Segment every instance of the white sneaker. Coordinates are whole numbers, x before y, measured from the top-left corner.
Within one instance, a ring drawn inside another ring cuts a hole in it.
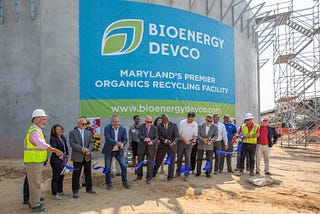
[[[55,200],[61,200],[62,198],[61,197],[57,195],[53,195],[52,198]]]

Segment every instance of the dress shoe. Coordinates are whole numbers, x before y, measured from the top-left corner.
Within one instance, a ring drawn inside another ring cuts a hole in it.
[[[206,175],[207,178],[211,178],[211,176],[209,173],[207,174]]]
[[[68,193],[62,192],[57,194],[60,196],[70,196],[70,194]]]
[[[156,177],[156,174],[152,174],[152,177]]]
[[[177,178],[180,177],[180,173],[176,173],[175,177]]]
[[[123,185],[126,189],[130,189],[131,188],[129,184],[126,182],[127,183],[123,183]]]
[[[85,191],[90,194],[96,194],[96,192],[92,189]]]
[[[256,171],[256,175],[260,175],[260,172]]]
[[[269,172],[266,172],[265,175],[273,175]]]
[[[229,173],[234,173],[234,171],[232,170],[228,170]]]
[[[116,176],[121,176],[121,173],[116,173]]]
[[[42,197],[41,196],[40,201],[44,201],[44,198]]]
[[[168,178],[167,180],[169,183],[173,182],[173,179],[172,178]]]
[[[87,185],[84,183],[82,183],[81,186],[84,187]]]
[[[249,175],[252,176],[254,175],[254,171],[252,170],[251,169]]]
[[[239,168],[235,168],[234,171],[239,171]]]
[[[134,180],[135,181],[143,180],[142,179],[142,177],[137,176]]]
[[[199,177],[201,173],[196,173],[195,176],[198,177]]]
[[[151,184],[151,180],[147,180],[146,182],[147,184]]]
[[[219,173],[216,171],[214,171],[213,174],[216,175]]]
[[[114,189],[113,188],[111,184],[109,185],[107,185],[107,189],[110,190]]]
[[[34,207],[31,208],[31,212],[34,213],[39,213],[47,211],[46,210],[41,204],[40,206]]]
[[[79,196],[78,192],[74,192],[76,193],[73,193],[73,198],[79,198]]]

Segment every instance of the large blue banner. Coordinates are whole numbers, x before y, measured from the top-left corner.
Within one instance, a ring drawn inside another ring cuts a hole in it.
[[[92,117],[104,117],[116,112],[122,115],[130,116],[134,113],[145,113],[153,115],[165,112],[172,116],[184,116],[187,111],[196,111],[199,115],[211,113],[225,113],[234,114],[235,95],[234,78],[234,51],[233,28],[214,20],[182,10],[150,4],[122,1],[80,1],[80,113]]]

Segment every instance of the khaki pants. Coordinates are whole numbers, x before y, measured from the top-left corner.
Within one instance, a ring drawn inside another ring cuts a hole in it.
[[[256,172],[260,172],[260,163],[262,156],[264,160],[264,171],[266,172],[270,172],[269,169],[269,163],[270,153],[270,149],[268,145],[262,145],[258,144],[257,146],[256,153],[257,156],[256,161]]]
[[[41,188],[42,173],[42,169],[43,163],[25,163],[27,174],[29,190],[29,201],[32,208],[35,207],[40,206]]]

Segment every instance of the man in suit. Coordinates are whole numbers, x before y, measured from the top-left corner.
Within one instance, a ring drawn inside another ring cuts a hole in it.
[[[161,115],[162,122],[157,126],[159,135],[160,142],[157,150],[156,157],[156,165],[153,169],[153,177],[155,177],[162,162],[166,154],[170,157],[171,161],[170,160],[170,164],[168,167],[168,174],[167,178],[168,182],[172,181],[174,173],[174,168],[176,152],[176,145],[179,139],[179,132],[178,128],[176,124],[168,120],[168,116],[165,114]]]
[[[118,115],[113,115],[111,119],[111,124],[107,125],[104,129],[105,142],[104,146],[102,150],[102,154],[104,154],[105,158],[105,167],[110,170],[112,162],[114,156],[119,163],[121,168],[121,174],[122,182],[125,188],[130,189],[130,187],[127,181],[127,170],[126,163],[124,155],[124,148],[128,141],[127,136],[127,132],[125,128],[121,126],[120,125],[120,120]],[[110,173],[106,173],[106,180],[107,188],[108,190],[112,190],[112,186],[111,177]]]
[[[260,175],[260,164],[261,158],[263,155],[264,163],[264,170],[266,175],[271,175],[269,168],[270,150],[272,146],[276,143],[278,139],[278,135],[276,131],[275,127],[269,126],[269,117],[264,117],[262,121],[262,125],[260,128],[260,135],[258,141],[256,153],[257,158],[256,159],[256,174]]]
[[[93,149],[93,140],[91,132],[86,129],[85,128],[87,124],[86,119],[82,118],[78,118],[78,128],[73,130],[69,132],[69,142],[72,149],[71,159],[73,162],[74,168],[78,170],[73,170],[72,177],[72,189],[74,198],[79,198],[78,192],[79,190],[79,182],[82,165],[84,168],[85,177],[86,185],[86,192],[91,194],[95,194],[95,192],[92,188],[91,165],[91,159],[92,161],[91,152]]]
[[[140,163],[144,161],[145,156],[147,156],[148,163],[147,164],[147,172],[146,179],[147,184],[150,184],[152,179],[153,167],[152,163],[155,152],[155,145],[158,140],[158,131],[157,127],[152,124],[152,118],[151,116],[147,116],[146,118],[145,116],[145,123],[141,124],[140,126],[139,139],[140,139],[137,152],[138,154],[138,163]],[[141,166],[137,171],[137,176],[135,180],[135,181],[140,180],[142,179],[143,173],[143,166]]]
[[[197,153],[198,151],[197,162],[197,168],[196,177],[200,176],[201,172],[201,168],[203,156],[204,152],[206,152],[206,161],[210,163],[210,167],[206,170],[206,177],[209,178],[211,177],[212,166],[213,152],[213,142],[217,140],[218,134],[218,127],[213,125],[212,126],[213,119],[212,115],[208,115],[207,114],[205,123],[204,123],[199,126],[198,135],[198,146]]]

